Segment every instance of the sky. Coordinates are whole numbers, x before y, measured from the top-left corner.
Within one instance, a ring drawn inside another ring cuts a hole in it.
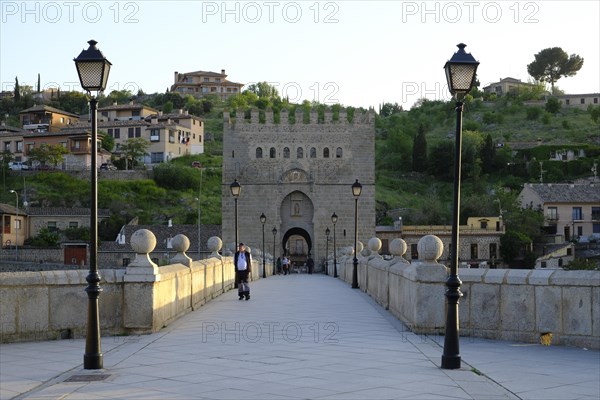
[[[568,94],[600,93],[600,1],[292,1],[10,1],[0,0],[0,90],[13,90],[16,76],[20,84],[36,87],[39,73],[42,88],[59,87],[63,90],[81,90],[73,60],[94,39],[105,56],[112,64],[107,91],[128,89],[135,94],[140,89],[147,93],[164,92],[173,84],[174,72],[209,71],[219,72],[225,68],[229,80],[246,84],[267,81],[293,102],[309,101],[377,109],[382,102],[400,103],[407,110],[419,99],[450,100],[443,68],[462,42],[479,63],[478,76],[483,87],[506,76],[530,82],[526,67],[542,49],[559,46],[568,53],[584,57],[583,67],[575,76],[560,79],[556,86]]]

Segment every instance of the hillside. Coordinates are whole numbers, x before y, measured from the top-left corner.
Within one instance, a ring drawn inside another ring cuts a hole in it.
[[[517,190],[524,182],[539,181],[541,160],[544,182],[572,180],[589,175],[594,162],[600,163],[600,128],[587,111],[561,108],[550,113],[538,105],[525,105],[518,99],[498,99],[492,102],[470,101],[466,104],[464,116],[462,216],[498,214],[499,190],[505,188]],[[400,111],[376,117],[376,156],[377,224],[389,224],[401,215],[407,223],[430,224],[449,224],[451,213],[452,175],[455,116],[454,103],[425,100],[409,111]],[[237,108],[237,103],[226,103],[214,98],[201,100],[163,95],[145,95],[138,100],[159,109],[174,107],[189,108],[205,120],[206,154],[190,157],[181,157],[157,168],[154,180],[132,181],[99,180],[99,207],[111,209],[112,217],[100,232],[102,239],[112,240],[125,219],[137,216],[143,224],[165,224],[170,217],[176,223],[197,223],[199,190],[203,224],[221,224],[221,184],[223,111],[226,107]],[[31,205],[58,206],[88,206],[89,190],[87,182],[59,172],[29,173],[18,174],[3,170],[3,190],[0,201],[11,204],[15,199],[7,190],[12,189],[25,194]],[[276,99],[246,98],[242,106],[274,107],[277,113],[281,107],[297,107]],[[413,145],[420,128],[427,142],[421,166],[413,165]],[[585,151],[585,157],[566,162],[548,160],[555,152],[568,148]],[[203,172],[191,166],[192,161],[200,161],[205,168]],[[316,105],[322,113],[324,105]],[[302,104],[306,110],[311,104]]]

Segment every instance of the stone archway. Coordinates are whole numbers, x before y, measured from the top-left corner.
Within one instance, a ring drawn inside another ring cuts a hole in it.
[[[281,219],[281,223],[280,227],[282,232],[281,241],[282,250],[287,254],[291,261],[299,263],[305,261],[307,256],[313,252],[314,234],[313,220],[314,216],[314,208],[312,200],[302,191],[294,190],[284,197],[281,203],[279,213]]]

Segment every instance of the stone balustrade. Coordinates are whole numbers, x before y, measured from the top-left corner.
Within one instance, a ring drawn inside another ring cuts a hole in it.
[[[461,290],[463,294],[459,304],[460,335],[534,343],[552,338],[552,344],[568,345],[600,349],[600,271],[477,269],[460,268],[458,274],[462,281]],[[368,250],[362,250],[359,243],[358,272],[359,287],[406,324],[414,332],[424,334],[443,334],[445,326],[445,283],[450,269],[437,262],[443,251],[443,244],[436,236],[426,235],[418,243],[419,262],[410,263],[402,257],[406,251],[406,243],[398,238],[390,243],[390,251],[395,257],[389,261],[377,256],[380,245],[376,238],[370,240]],[[338,261],[339,278],[350,284],[352,279],[353,253],[351,249],[342,249],[342,255]],[[332,262],[328,261],[330,272]]]
[[[551,335],[553,344],[569,345],[600,349],[600,271],[460,269],[459,274],[463,296],[459,304],[461,335],[529,342],[536,342]],[[234,281],[233,254],[235,243],[231,243],[221,256],[222,240],[217,237],[209,238],[207,245],[212,254],[207,260],[193,261],[185,253],[189,247],[189,239],[181,234],[173,237],[173,247],[177,252],[169,266],[158,267],[149,257],[157,241],[149,230],[140,229],[130,239],[137,258],[124,269],[101,270],[100,318],[103,335],[123,335],[158,331],[174,320],[233,288]],[[376,238],[369,239],[367,248],[358,242],[358,280],[360,288],[400,319],[414,332],[424,334],[443,334],[445,323],[445,285],[449,268],[437,262],[442,252],[442,244],[439,238],[427,234],[418,243],[419,262],[410,263],[402,257],[408,248],[402,239],[393,240],[389,247],[394,258],[387,260],[378,255],[382,242]],[[0,273],[0,330],[2,342],[81,337],[85,334],[87,303],[85,270]],[[339,279],[351,284],[354,252],[352,246],[336,249]],[[262,250],[251,249],[254,265],[251,279],[256,280],[262,276]],[[264,253],[268,276],[272,275],[272,256]],[[328,274],[333,275],[333,249],[328,258]]]

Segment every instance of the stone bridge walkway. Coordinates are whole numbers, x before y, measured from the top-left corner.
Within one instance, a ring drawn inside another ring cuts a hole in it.
[[[598,399],[600,392],[600,352],[573,348],[551,347],[461,338],[462,369],[444,370],[439,368],[443,343],[440,338],[415,335],[362,292],[328,276],[300,274],[288,276],[275,276],[252,283],[251,301],[239,301],[235,291],[228,292],[180,319],[160,332],[151,335],[103,338],[104,371],[82,370],[84,340],[69,340],[35,343],[8,344],[0,346],[0,396],[4,399],[358,399]]]

